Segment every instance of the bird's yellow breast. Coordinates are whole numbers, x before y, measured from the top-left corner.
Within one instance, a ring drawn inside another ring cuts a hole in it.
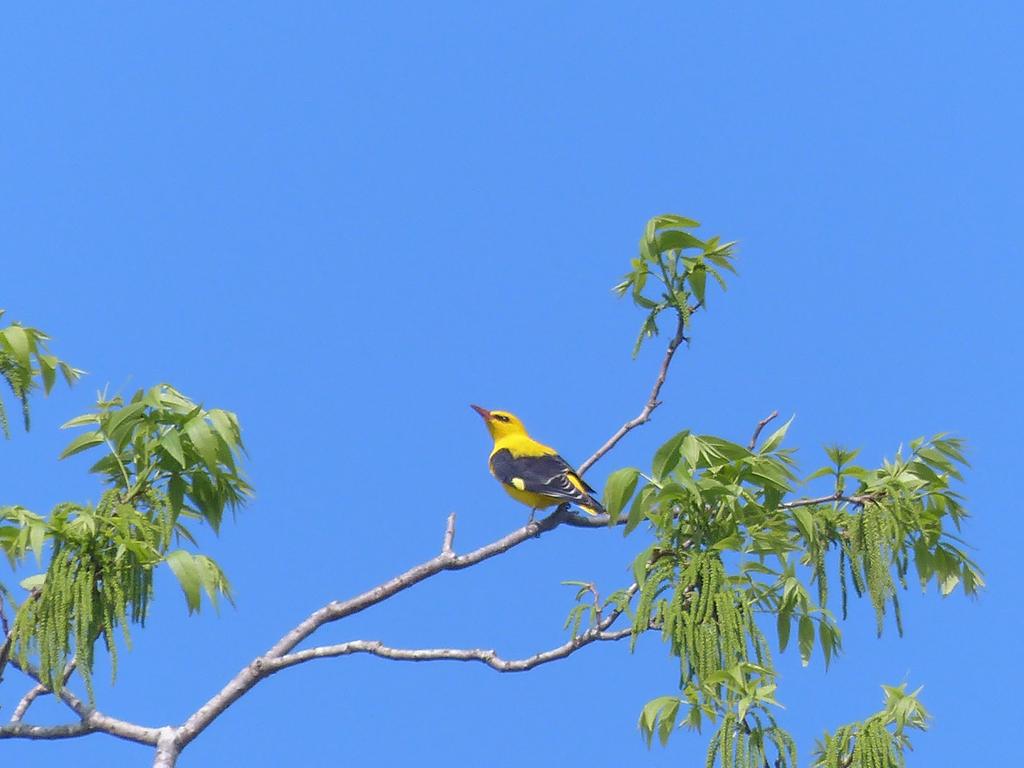
[[[528,506],[534,509],[545,509],[555,505],[561,503],[561,500],[550,497],[540,494],[519,489],[501,482],[502,488],[515,500]]]
[[[515,459],[524,456],[535,456],[554,455],[558,453],[551,447],[542,444],[525,434],[510,434],[495,440],[491,456],[501,450],[508,450]]]

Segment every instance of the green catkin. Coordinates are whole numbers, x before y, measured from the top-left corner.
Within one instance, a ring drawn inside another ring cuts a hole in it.
[[[710,739],[705,761],[705,768],[713,768],[720,745],[720,740],[717,738]]]
[[[796,768],[797,764],[797,753],[796,742],[788,733],[780,730],[784,744],[785,744],[789,759],[791,768]]]
[[[718,666],[714,657],[717,655],[717,646],[711,624],[700,624],[697,632],[698,642],[697,652],[695,656],[697,677],[702,680],[713,674]]]
[[[703,625],[703,631],[705,639],[705,669],[702,677],[710,676],[725,666],[726,662],[721,647],[719,631],[713,621]]]
[[[838,768],[840,763],[840,748],[841,740],[839,730],[829,739],[826,733],[826,746],[823,756],[823,761],[825,768]]]
[[[760,664],[769,668],[773,668],[773,659],[770,648],[770,645],[766,637],[757,626],[754,615],[752,610],[748,606],[747,613],[751,636],[757,638],[757,642],[759,649],[758,659]]]
[[[844,543],[844,547],[847,551],[847,560],[851,577],[856,595],[861,598],[866,590],[866,586],[863,576],[863,563],[860,556],[863,548],[858,547],[856,540],[856,534],[850,537],[855,540],[848,543]],[[858,526],[851,526],[851,531],[860,527]]]
[[[892,591],[891,573],[889,568],[890,558],[883,538],[881,514],[876,505],[868,504],[862,512],[862,526],[864,530],[868,590],[876,615],[877,634],[882,634],[886,601]]]
[[[871,731],[870,726],[862,731],[860,742],[862,746],[862,763],[865,768],[879,768],[876,757],[877,757],[876,746],[873,733]]]
[[[720,751],[720,763],[722,767],[731,766],[732,760],[732,744],[733,740],[732,733],[735,723],[735,716],[731,713],[727,713],[723,718],[722,726],[719,732],[721,744]]]
[[[894,615],[898,634],[901,638],[903,635],[903,625],[900,605],[897,593],[894,591],[892,595],[892,600]]]
[[[749,637],[754,650],[755,658],[758,665],[768,667],[772,666],[770,654],[762,634],[758,629],[753,621],[750,612],[746,611],[745,619],[746,631]]]
[[[728,667],[730,659],[730,638],[728,630],[728,624],[729,616],[716,605],[715,620],[708,623],[715,627],[718,643],[721,650],[722,662],[723,666]],[[722,602],[716,599],[717,604]],[[721,595],[715,597],[720,599]]]
[[[825,547],[819,547],[815,553],[815,578],[817,582],[818,592],[818,599],[820,607],[825,607],[827,603],[828,588],[825,558]]]
[[[843,620],[847,619],[847,604],[848,598],[846,574],[846,557],[845,548],[840,545],[839,550],[839,575],[841,594],[841,611]]]

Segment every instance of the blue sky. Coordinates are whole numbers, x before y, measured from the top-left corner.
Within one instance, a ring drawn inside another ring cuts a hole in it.
[[[0,229],[5,250],[0,307],[53,335],[55,351],[91,373],[81,385],[37,404],[33,430],[2,444],[1,501],[45,510],[60,500],[97,498],[86,458],[57,463],[63,421],[87,409],[99,387],[126,392],[166,380],[207,405],[236,410],[243,422],[257,500],[205,546],[230,574],[238,607],[188,618],[178,587],[162,575],[151,620],[98,700],[102,710],[153,726],[182,720],[252,658],[324,601],[354,594],[437,552],[447,513],[459,512],[458,549],[486,543],[523,523],[524,514],[486,474],[487,437],[467,402],[510,409],[573,462],[582,460],[643,403],[660,354],[654,344],[634,362],[628,355],[640,316],[608,291],[627,266],[646,218],[670,210],[704,221],[702,232],[740,241],[740,275],[727,295],[715,294],[673,370],[657,417],[593,470],[598,486],[614,467],[647,464],[656,446],[683,427],[742,440],[771,409],[798,416],[790,433],[805,468],[818,467],[823,442],[860,446],[873,462],[915,436],[951,430],[970,440],[968,537],[991,585],[979,601],[906,596],[906,637],[875,639],[869,606],[857,605],[845,627],[845,653],[828,672],[783,656],[779,697],[806,764],[815,735],[878,709],[881,683],[923,684],[934,730],[916,740],[910,765],[981,764],[1011,756],[1011,740],[990,738],[991,722],[1021,719],[1004,670],[1020,629],[1014,499],[1021,436],[1019,334],[1022,80],[1021,13],[1016,4],[748,4],[707,8],[692,4],[483,5],[191,3],[7,9],[0,33],[4,128],[0,149]],[[182,766],[246,765],[679,765],[702,759],[705,738],[679,732],[667,749],[645,749],[634,725],[643,702],[674,690],[675,667],[654,637],[630,657],[624,644],[587,648],[566,661],[515,677],[461,664],[401,665],[359,656],[303,666],[263,683],[184,752]],[[322,640],[380,639],[399,646],[489,646],[512,658],[560,644],[572,594],[562,579],[595,579],[608,590],[628,583],[626,565],[642,542],[611,531],[561,530],[474,569],[442,576],[322,633]],[[99,736],[56,744],[4,742],[0,756],[18,766],[149,764],[144,748]],[[3,712],[24,692],[12,671],[0,691]],[[55,704],[39,704],[37,718],[63,718]]]

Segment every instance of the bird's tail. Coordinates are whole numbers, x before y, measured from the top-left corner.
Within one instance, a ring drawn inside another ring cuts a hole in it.
[[[578,502],[579,507],[591,515],[596,515],[607,514],[605,508],[592,496],[588,494],[585,500],[586,501]]]

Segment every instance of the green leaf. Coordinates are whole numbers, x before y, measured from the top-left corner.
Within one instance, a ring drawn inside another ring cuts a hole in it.
[[[159,439],[159,443],[176,462],[183,468],[187,467],[181,442],[176,430],[172,428],[163,434]]]
[[[693,292],[694,296],[698,303],[703,304],[705,300],[705,296],[707,273],[705,266],[702,264],[698,264],[689,272],[688,281]]]
[[[88,413],[72,418],[60,426],[60,429],[66,429],[81,426],[95,424],[99,423],[100,419],[99,415],[92,413]]]
[[[656,228],[670,227],[691,228],[696,228],[700,226],[699,222],[695,220],[675,214],[660,214],[651,219],[648,226],[652,224]]]
[[[760,449],[760,453],[764,454],[772,451],[780,445],[795,417],[794,415],[764,441]]]
[[[834,650],[837,650],[838,640],[833,627],[826,621],[822,620],[819,624],[819,640],[824,654],[826,670],[829,667]]]
[[[141,416],[147,406],[143,403],[136,402],[111,412],[101,420],[103,432],[117,445],[121,445],[122,437],[131,429],[132,422],[141,420]]]
[[[926,590],[929,582],[935,570],[932,555],[923,537],[918,537],[914,542],[915,567],[917,572],[922,590]]]
[[[30,355],[33,347],[33,343],[26,332],[24,328],[18,325],[11,325],[4,329],[0,333],[10,349],[12,354],[19,366],[26,370],[31,370]]]
[[[56,378],[56,367],[59,362],[55,356],[43,354],[37,352],[36,356],[39,363],[40,372],[44,383],[44,391],[47,395],[51,392]]]
[[[624,527],[624,537],[630,534],[647,515],[650,498],[658,491],[654,485],[646,485],[636,495],[631,505],[627,521]]]
[[[655,481],[660,482],[667,477],[678,464],[682,457],[681,448],[683,442],[689,434],[689,430],[684,430],[671,438],[660,447],[655,454],[652,464],[652,471]]]
[[[672,715],[671,720],[674,720],[674,713],[678,710],[679,700],[677,696],[661,696],[647,703],[642,710],[639,725],[649,747],[658,721],[663,718],[671,711]]]
[[[804,483],[806,483],[819,478],[829,476],[834,476],[836,472],[835,468],[832,466],[824,466],[808,475],[804,480]]]
[[[29,544],[35,557],[37,563],[42,563],[43,548],[47,532],[47,526],[42,520],[34,520],[29,523]]]
[[[168,498],[173,512],[177,514],[181,511],[184,503],[184,497],[187,490],[187,485],[180,474],[174,473],[170,478],[168,482]]]
[[[207,414],[215,430],[224,442],[230,449],[241,445],[241,438],[237,418],[233,413],[219,409],[211,409]]]
[[[167,554],[166,559],[167,563],[178,580],[185,595],[190,615],[200,609],[200,590],[202,578],[199,568],[192,555],[184,550],[175,550]]]
[[[704,449],[704,453],[734,461],[752,458],[753,454],[745,447],[730,441],[711,435],[701,435],[698,440]]]
[[[734,533],[717,541],[709,547],[709,551],[717,551],[730,550],[742,552],[746,543],[746,538],[740,533]]]
[[[815,525],[813,516],[807,507],[797,507],[793,512],[799,530],[804,539],[808,542],[813,542],[815,538]]]
[[[813,649],[815,638],[814,623],[810,616],[806,615],[800,616],[798,634],[798,641],[802,666],[808,666]]]
[[[72,367],[63,361],[59,361],[58,366],[66,382],[70,386],[83,375],[85,374],[85,371]]]
[[[40,573],[26,578],[20,581],[19,586],[28,591],[42,588],[45,582],[46,577],[46,573]]]
[[[697,468],[700,456],[700,443],[696,437],[691,434],[687,434],[682,443],[682,454],[687,459],[687,463],[691,469]]]
[[[687,232],[679,230],[667,230],[659,233],[656,238],[658,251],[662,252],[670,250],[694,248],[703,250],[705,246],[704,242],[693,235]]]
[[[792,622],[790,611],[780,611],[777,616],[777,630],[779,641],[779,653],[784,652],[788,644],[790,635]]]
[[[218,597],[222,595],[229,603],[233,602],[229,583],[220,567],[213,559],[203,555],[197,555],[194,559],[199,573],[202,586],[214,608],[218,608]]]
[[[210,427],[200,415],[192,418],[185,425],[185,432],[208,467],[212,469],[216,468],[218,463],[217,456],[217,437]]]
[[[640,473],[636,468],[628,467],[614,471],[608,478],[604,488],[603,503],[611,519],[610,524],[614,525],[627,501],[634,493]]]
[[[97,431],[81,434],[71,442],[57,458],[63,459],[105,442],[104,437]]]

